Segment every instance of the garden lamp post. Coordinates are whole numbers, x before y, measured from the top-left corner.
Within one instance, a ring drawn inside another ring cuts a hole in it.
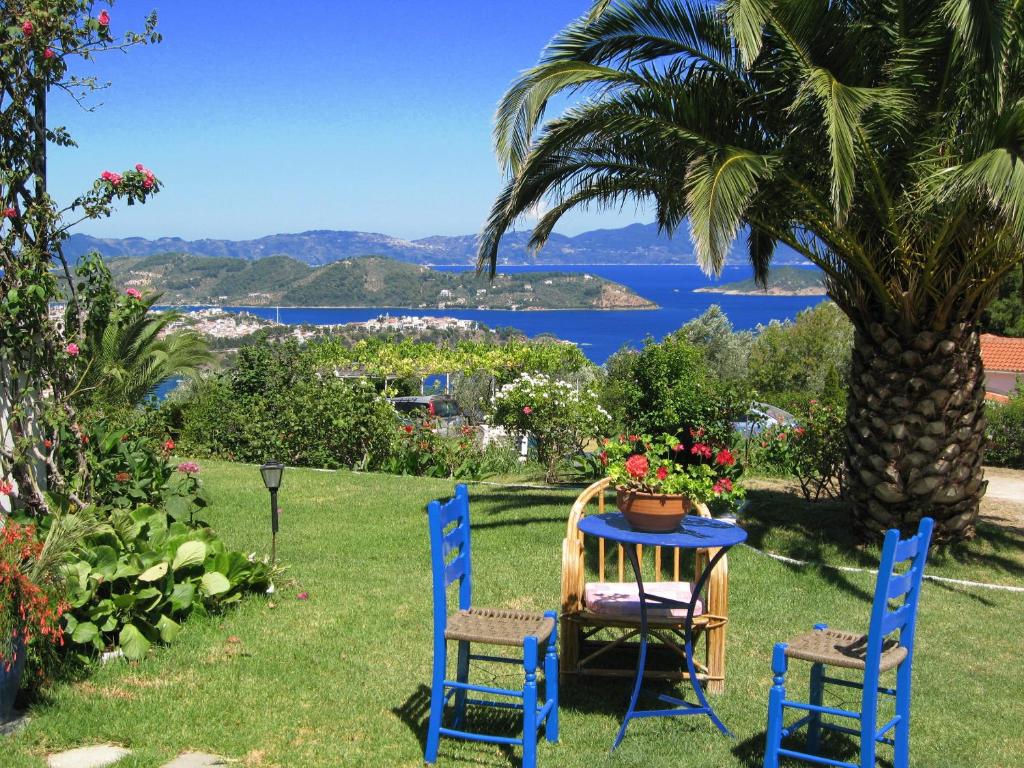
[[[265,485],[270,493],[271,513],[272,537],[271,562],[276,563],[276,537],[279,527],[279,520],[277,498],[277,493],[281,483],[284,467],[282,463],[275,461],[270,461],[260,466],[260,471]]]

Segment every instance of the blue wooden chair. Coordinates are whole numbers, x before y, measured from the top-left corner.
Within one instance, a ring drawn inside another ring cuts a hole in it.
[[[434,651],[431,702],[425,760],[428,765],[436,762],[440,737],[445,736],[483,742],[521,746],[523,750],[523,768],[536,768],[537,730],[543,722],[547,741],[558,741],[558,660],[556,644],[556,612],[550,611],[543,614],[472,607],[472,590],[468,487],[458,484],[453,498],[444,503],[434,500],[427,507],[430,533],[433,580],[434,621]],[[461,729],[467,704],[521,710],[523,715],[523,737],[516,738],[471,732]],[[469,684],[469,666],[471,660],[523,664],[525,683],[521,691]],[[472,654],[472,642],[522,648],[522,658]],[[447,679],[447,644],[449,640],[458,642],[456,679]],[[544,702],[539,705],[537,676],[540,648],[544,643]],[[458,584],[458,611],[449,616],[447,596],[448,587],[457,580]],[[454,698],[452,728],[442,725],[445,706]],[[481,693],[500,700],[469,698],[468,693]]]
[[[795,758],[842,768],[874,768],[877,745],[883,743],[894,747],[894,768],[908,768],[911,678],[918,599],[933,526],[932,518],[923,518],[915,536],[901,540],[897,530],[889,530],[885,536],[868,632],[864,635],[833,630],[822,624],[787,643],[777,643],[772,654],[773,684],[769,696],[765,768],[778,768],[780,757]],[[837,731],[860,737],[860,757],[856,764],[818,755],[821,729]],[[785,679],[789,658],[811,662],[809,704],[786,699]],[[862,690],[860,712],[823,706],[823,693],[827,683]],[[895,698],[895,715],[879,727],[877,722],[879,694]],[[826,665],[863,671],[863,682],[826,676]],[[781,741],[806,726],[806,753],[784,748]],[[896,689],[879,686],[879,675],[896,669]],[[822,721],[823,714],[857,721],[858,728]],[[784,713],[787,708],[808,713],[788,726],[784,725]],[[908,562],[908,566],[895,570],[897,565]]]

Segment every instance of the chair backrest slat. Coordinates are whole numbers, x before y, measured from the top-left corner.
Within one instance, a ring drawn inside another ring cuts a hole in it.
[[[916,556],[920,550],[921,536],[918,534],[898,542],[895,547],[894,560],[897,563],[903,562]]]
[[[472,587],[469,507],[468,488],[463,484],[457,484],[453,498],[443,503],[436,500],[430,502],[427,507],[430,536],[435,630],[439,627],[442,634],[447,620],[447,589],[455,580],[459,582],[458,606],[460,610],[467,610],[471,605]]]
[[[902,630],[906,625],[911,617],[912,611],[912,605],[905,603],[897,609],[886,613],[881,622],[881,630],[883,637],[899,629]]]
[[[909,571],[901,574],[894,574],[891,578],[888,588],[887,597],[890,601],[903,596],[913,588],[913,573]]]

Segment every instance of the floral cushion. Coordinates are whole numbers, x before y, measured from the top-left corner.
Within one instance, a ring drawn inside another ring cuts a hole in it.
[[[585,584],[584,603],[587,609],[595,614],[606,616],[634,616],[639,618],[640,610],[638,592],[638,588],[635,582],[589,582]],[[645,585],[645,592],[675,600],[688,602],[691,597],[691,582],[653,582]],[[648,616],[652,618],[686,618],[686,608],[680,607],[657,606],[648,601]],[[703,601],[697,598],[694,615],[701,615],[704,610]]]

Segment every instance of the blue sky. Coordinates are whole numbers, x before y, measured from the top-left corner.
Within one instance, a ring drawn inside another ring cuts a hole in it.
[[[535,63],[540,50],[556,31],[589,8],[589,0],[302,0],[288,4],[263,0],[122,0],[110,9],[114,36],[140,26],[147,11],[157,9],[164,41],[159,45],[106,54],[85,71],[113,84],[92,98],[96,111],[86,112],[61,93],[51,94],[49,121],[68,126],[80,145],[78,149],[51,151],[51,192],[66,202],[84,189],[105,169],[119,171],[144,162],[165,183],[165,190],[145,206],[121,207],[112,218],[80,225],[76,231],[102,236],[170,236],[245,239],[273,233],[320,229],[379,231],[405,238],[477,232],[502,181],[491,151],[490,134],[495,104],[517,73]],[[567,234],[651,219],[630,207],[625,211],[568,215],[558,229]]]

